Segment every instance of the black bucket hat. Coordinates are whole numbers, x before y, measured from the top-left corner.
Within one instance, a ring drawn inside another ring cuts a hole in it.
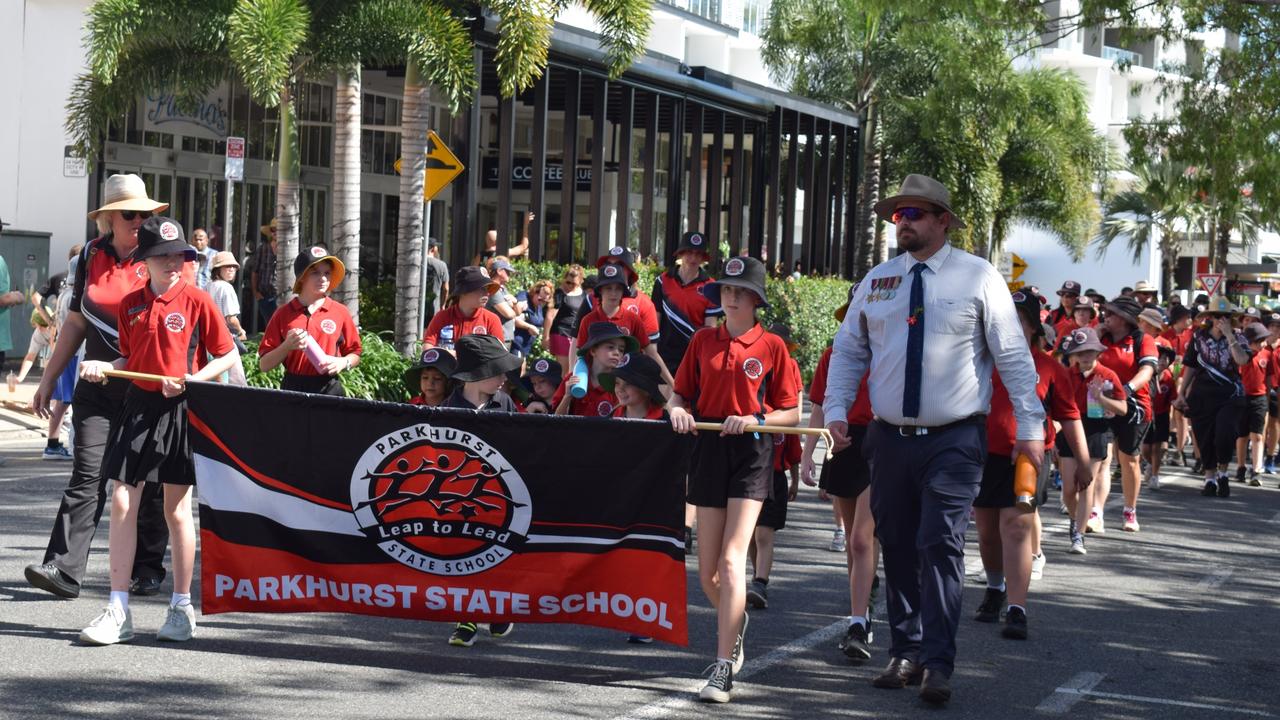
[[[683,235],[677,248],[674,255],[678,256],[684,252],[700,252],[710,257],[709,243],[707,238],[703,233],[696,231],[690,231]]]
[[[635,297],[635,292],[631,285],[626,268],[619,263],[609,263],[599,269],[596,282],[592,289],[593,295],[599,299],[601,289],[606,285],[617,284],[623,286],[623,298]]]
[[[1131,325],[1136,327],[1138,323],[1138,317],[1144,308],[1135,299],[1125,296],[1120,296],[1109,302],[1104,304],[1104,309],[1111,313],[1116,315],[1127,321]]]
[[[132,257],[137,260],[174,254],[183,254],[186,261],[194,261],[198,253],[186,242],[184,232],[180,224],[174,219],[163,216],[153,216],[146,219],[138,230],[138,244]]]
[[[484,288],[488,293],[492,293],[499,289],[500,284],[489,276],[488,271],[478,266],[465,266],[456,271],[449,293],[451,299],[461,295],[467,294]]]
[[[332,263],[333,271],[330,281],[330,287],[334,288],[341,284],[345,276],[345,266],[339,258],[331,254],[322,245],[314,245],[301,251],[295,260],[294,265],[295,280],[293,287],[293,293],[300,293],[302,282],[306,273],[315,266],[326,261]]]
[[[760,260],[750,257],[734,257],[727,261],[721,278],[702,287],[700,292],[716,305],[720,305],[720,287],[727,285],[747,289],[757,294],[762,307],[768,307],[765,281],[767,273],[766,267]]]
[[[1265,324],[1259,323],[1252,323],[1242,331],[1247,341],[1251,343],[1256,342],[1263,341],[1271,337],[1272,333]]]
[[[502,341],[491,335],[469,334],[456,341],[457,363],[452,379],[463,382],[472,382],[505,375],[510,371],[520,367],[522,359],[510,352]]]
[[[405,384],[412,397],[420,392],[420,383],[421,373],[424,369],[433,368],[442,373],[446,379],[451,379],[457,364],[452,354],[445,350],[438,348],[428,348],[422,352],[417,361],[408,369],[403,374]]]
[[[543,358],[533,362],[528,365],[527,375],[531,378],[535,376],[542,377],[557,385],[563,380],[564,375],[562,366],[557,361],[549,359]]]
[[[1016,311],[1030,324],[1034,327],[1036,336],[1043,336],[1043,330],[1040,315],[1041,307],[1040,298],[1033,293],[1024,291],[1015,291],[1012,295]]]
[[[611,248],[608,253],[598,258],[595,265],[598,270],[602,270],[608,265],[620,265],[626,269],[627,284],[631,285],[637,282],[640,277],[635,269],[635,257],[633,252],[624,247],[616,246]]]
[[[630,354],[639,351],[639,343],[637,339],[629,335],[617,324],[610,322],[592,322],[588,329],[588,335],[586,343],[578,349],[578,355],[583,358],[587,357],[590,350],[601,343],[613,339],[622,339],[626,345],[626,353]]]
[[[610,372],[599,374],[599,382],[601,387],[610,392],[614,392],[616,377],[621,379],[645,392],[654,404],[665,405],[665,399],[660,389],[661,381],[661,372],[656,361],[641,352],[633,352],[624,356],[618,366]]]

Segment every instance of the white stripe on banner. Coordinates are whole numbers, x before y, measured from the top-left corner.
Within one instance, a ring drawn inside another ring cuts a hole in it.
[[[317,505],[300,498],[268,489],[257,484],[237,469],[206,456],[195,454],[194,458],[198,487],[199,503],[215,510],[259,515],[293,529],[324,532],[363,537],[353,513]]]
[[[675,547],[683,549],[684,545],[683,541],[668,537],[641,533],[630,533],[618,538],[599,538],[595,537],[567,536],[533,534],[529,535],[526,542],[530,544],[577,544],[600,545],[615,545],[630,539],[647,540],[669,544]]]

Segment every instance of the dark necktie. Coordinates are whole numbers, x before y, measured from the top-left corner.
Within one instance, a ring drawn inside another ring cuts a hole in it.
[[[924,288],[923,271],[927,266],[923,263],[918,263],[910,270],[913,273],[908,311],[908,333],[903,402],[903,416],[907,418],[919,418],[923,359],[924,321]]]

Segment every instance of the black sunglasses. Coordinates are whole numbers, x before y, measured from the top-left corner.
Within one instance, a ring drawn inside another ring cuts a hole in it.
[[[120,212],[121,217],[126,221],[131,221],[136,218],[147,219],[151,217],[153,213],[146,211],[138,211],[126,210]]]
[[[891,215],[891,222],[897,223],[904,219],[913,222],[918,221],[928,215],[939,215],[939,212],[926,210],[921,208],[913,207],[897,208]]]

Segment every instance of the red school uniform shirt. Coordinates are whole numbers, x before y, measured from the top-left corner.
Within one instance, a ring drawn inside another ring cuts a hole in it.
[[[670,367],[677,367],[687,349],[689,341],[694,333],[705,326],[707,318],[722,316],[724,312],[700,291],[712,280],[705,272],[700,269],[698,275],[688,284],[683,284],[677,272],[665,271],[654,282],[652,299],[656,307],[660,309],[660,338],[657,342],[660,354]]]
[[[1136,333],[1128,335],[1117,342],[1112,341],[1108,333],[1101,333],[1100,340],[1107,349],[1099,356],[1098,363],[1113,371],[1120,379],[1122,383],[1128,383],[1137,373],[1141,366],[1146,365],[1152,367],[1154,371],[1158,366],[1158,355],[1156,343],[1153,337],[1144,333]],[[1150,418],[1152,407],[1148,384],[1144,384],[1134,390],[1135,398]],[[1142,341],[1135,348],[1135,338],[1139,334]]]
[[[1164,340],[1166,344],[1174,349],[1176,358],[1180,359],[1185,355],[1186,349],[1190,342],[1192,335],[1192,329],[1188,328],[1181,332],[1177,332],[1171,328],[1164,331],[1159,338]]]
[[[1105,382],[1109,382],[1111,386],[1108,396],[1114,399],[1121,400],[1125,399],[1126,394],[1122,386],[1122,382],[1116,373],[1097,362],[1093,373],[1087,379],[1076,366],[1067,368],[1075,401],[1080,417],[1087,420],[1088,386],[1095,376],[1100,377]]]
[[[663,406],[650,403],[647,413],[642,419],[649,420],[665,420],[669,418]],[[614,409],[611,416],[617,418],[626,418],[626,406],[619,404]]]
[[[1271,361],[1268,365],[1267,372],[1267,384],[1270,389],[1280,388],[1280,362],[1276,362],[1277,357],[1280,356],[1280,349],[1276,346],[1271,346],[1264,349],[1270,353]]]
[[[616,395],[599,386],[593,386],[589,382],[587,392],[582,398],[571,398],[568,413],[572,415],[586,417],[610,417],[619,405]],[[571,375],[565,379],[557,390],[552,400],[552,412],[557,408],[568,391],[570,384],[574,382],[574,376]]]
[[[224,318],[209,295],[180,279],[174,286],[161,295],[155,295],[149,284],[124,296],[120,302],[118,320],[120,354],[127,359],[125,369],[130,371],[178,377],[191,373],[200,367],[206,352],[216,357],[229,353],[235,348]],[[158,393],[162,389],[159,382],[132,380],[141,389]]]
[[[783,340],[757,324],[737,338],[731,337],[726,327],[704,328],[695,334],[675,379],[675,391],[687,400],[695,417],[720,419],[730,416],[752,416],[765,412],[765,408],[788,409],[798,406],[800,389],[789,368],[791,359]]]
[[[1153,411],[1156,416],[1167,415],[1171,410],[1176,393],[1176,383],[1171,369],[1166,369],[1158,374],[1156,392],[1153,398]]]
[[[69,310],[81,313],[87,322],[85,342],[85,359],[109,362],[121,357],[118,341],[118,319],[121,302],[124,297],[148,284],[149,278],[145,261],[119,257],[112,242],[112,235],[108,234],[88,242],[80,253],[72,288]],[[195,262],[188,262],[183,265],[182,281],[195,286]]]
[[[326,297],[322,305],[312,314],[296,296],[273,314],[264,333],[259,349],[260,356],[280,346],[288,332],[294,329],[302,329],[308,332],[326,354],[333,356],[342,356],[362,353],[362,342],[349,312],[343,304]],[[288,352],[283,364],[287,373],[305,376],[319,376],[321,372],[315,368],[307,358],[304,351],[300,349]]]
[[[641,348],[647,347],[650,342],[639,314],[629,311],[622,307],[611,317],[605,314],[601,307],[597,306],[581,318],[577,338],[577,345],[580,349],[585,345],[589,337],[589,328],[592,323],[601,322],[612,322],[622,329],[626,334],[636,338]]]
[[[1037,396],[1046,408],[1045,449],[1052,449],[1055,437],[1048,423],[1052,420],[1061,423],[1073,420],[1079,420],[1081,416],[1075,398],[1075,389],[1066,367],[1046,353],[1039,351],[1031,351],[1037,374]],[[997,371],[993,371],[993,389],[990,412],[987,419],[988,453],[995,455],[1012,457],[1016,437],[1016,422],[1008,392]]]
[[[773,434],[773,469],[778,472],[785,472],[800,463],[802,456],[802,446],[798,435]]]
[[[630,298],[624,297],[620,305],[621,309],[628,313],[637,315],[641,322],[644,334],[636,336],[646,338],[649,343],[657,342],[661,334],[657,311],[654,303],[651,297],[638,288],[634,288],[635,296]]]
[[[425,347],[438,347],[453,350],[458,339],[469,334],[490,335],[502,340],[504,336],[502,322],[494,312],[480,307],[471,317],[464,317],[456,304],[448,307],[433,316],[424,333],[423,340]]]
[[[1267,395],[1267,380],[1268,370],[1271,363],[1271,352],[1264,347],[1262,350],[1252,355],[1249,362],[1239,368],[1245,395],[1250,397]]]
[[[848,413],[846,421],[849,426],[867,426],[874,418],[870,400],[866,372],[860,382],[856,398]],[[816,369],[810,386],[809,399],[814,406],[820,407],[825,399],[825,389],[827,382],[832,351],[829,346],[821,357]]]

